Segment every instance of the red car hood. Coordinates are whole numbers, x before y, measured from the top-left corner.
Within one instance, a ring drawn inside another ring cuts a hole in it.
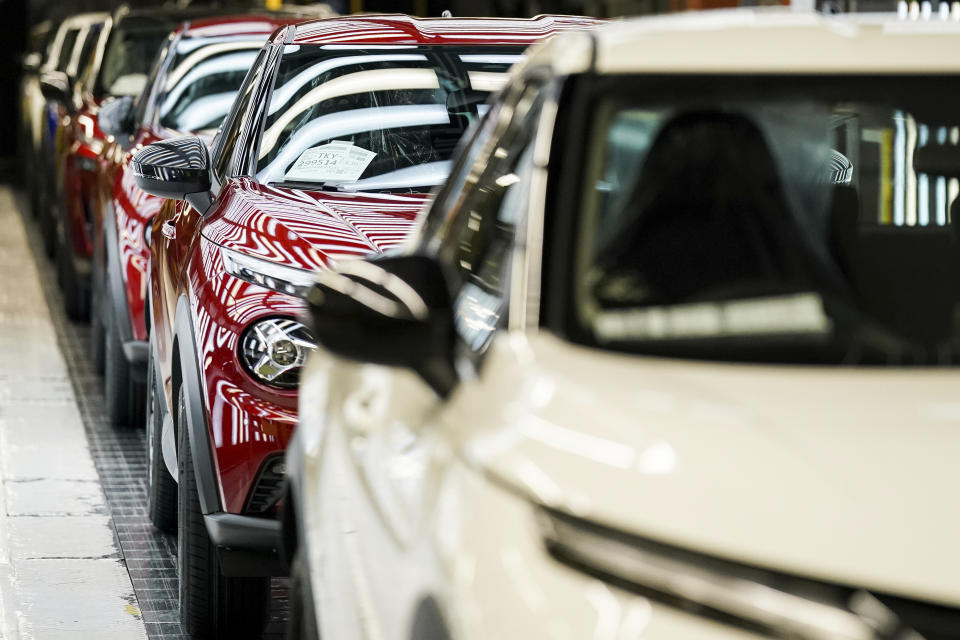
[[[298,268],[314,270],[325,267],[331,258],[379,253],[401,244],[411,231],[415,219],[429,197],[425,194],[402,195],[384,194],[317,192],[267,187],[245,178],[228,182],[220,198],[224,204],[204,227],[202,234],[213,243],[256,257]]]

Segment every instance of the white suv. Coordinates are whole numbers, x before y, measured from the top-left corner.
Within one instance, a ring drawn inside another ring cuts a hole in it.
[[[303,374],[299,429],[288,452],[287,545],[294,562],[295,637],[404,639],[609,638],[960,638],[960,189],[960,23],[735,11],[630,21],[553,39],[533,52],[480,124],[405,253],[343,264],[322,276],[312,295],[314,331],[322,345]]]

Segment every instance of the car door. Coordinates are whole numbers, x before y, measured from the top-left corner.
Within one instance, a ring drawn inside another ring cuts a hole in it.
[[[429,525],[450,453],[437,426],[448,424],[449,402],[444,401],[411,369],[338,361],[329,378],[330,416],[336,426],[328,444],[332,464],[324,465],[326,504],[331,508],[329,536],[339,538],[323,545],[321,599],[327,611],[337,611],[328,620],[330,637],[361,637],[408,638],[417,612],[444,600],[445,570],[437,565],[437,554]],[[531,194],[534,139],[546,92],[543,81],[532,81],[509,90],[500,104],[490,111],[431,209],[418,235],[421,249],[437,256],[455,277],[453,294],[461,385],[468,385],[482,369],[484,355],[495,331],[505,326],[515,243]]]

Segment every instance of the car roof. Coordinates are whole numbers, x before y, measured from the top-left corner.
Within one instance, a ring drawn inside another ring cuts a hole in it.
[[[733,9],[708,11],[615,21],[594,30],[590,36],[563,35],[532,52],[527,65],[551,65],[560,74],[582,72],[590,68],[602,74],[653,73],[715,73],[916,74],[954,72],[960,71],[960,22],[953,19],[901,20],[895,13],[827,15],[786,9]]]
[[[214,17],[207,17],[200,19],[186,21],[180,24],[176,31],[186,38],[256,35],[263,35],[265,43],[267,37],[279,28],[297,22],[301,22],[304,18],[287,15],[276,15],[236,14]]]
[[[306,21],[293,27],[294,33],[279,33],[274,37],[273,42],[292,44],[410,45],[429,44],[447,45],[452,44],[529,44],[559,32],[589,28],[604,22],[593,18],[572,16],[544,15],[522,19],[500,18],[417,18],[399,14],[355,15]]]
[[[74,14],[68,17],[61,23],[64,29],[77,28],[82,28],[92,24],[105,22],[111,15],[105,12],[88,12],[90,13]]]

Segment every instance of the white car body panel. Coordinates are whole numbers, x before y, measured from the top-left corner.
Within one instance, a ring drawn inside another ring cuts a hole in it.
[[[774,570],[956,606],[960,604],[960,555],[953,552],[960,523],[960,505],[952,497],[960,481],[956,453],[960,448],[960,372],[949,370],[868,369],[721,364],[633,356],[574,346],[543,332],[529,338],[504,336],[493,345],[478,386],[467,384],[451,402],[469,426],[458,441],[469,457],[498,477],[565,511],[671,545]]]
[[[960,19],[941,20],[936,14],[931,20],[898,21],[893,13],[871,13],[830,16],[772,7],[759,10],[749,8],[686,12],[616,22],[602,29],[602,36],[596,39],[595,69],[602,74],[635,73],[811,73],[815,74],[868,73],[947,73],[960,71],[960,61],[955,54],[956,40],[960,33]],[[524,66],[548,65],[559,74],[580,72],[589,68],[593,51],[578,34],[561,34],[536,47]]]
[[[390,434],[373,432],[360,437],[335,419],[359,378],[375,379],[379,398],[398,398],[398,385],[391,384],[407,372],[369,365],[358,365],[318,352],[305,369],[303,394],[313,399],[299,426],[300,477],[306,499],[299,510],[303,528],[311,537],[305,542],[321,636],[348,639],[407,640],[416,636],[413,631],[418,603],[425,593],[441,598],[450,637],[466,640],[541,638],[576,640],[583,638],[673,640],[708,638],[735,640],[760,637],[741,629],[690,616],[609,585],[564,566],[546,552],[536,521],[533,502],[494,483],[453,451],[439,434],[461,420],[467,404],[455,401],[435,416],[442,424],[433,423],[403,447],[390,446]],[[389,514],[401,507],[418,517],[408,520],[409,528],[398,527]],[[369,499],[377,482],[407,489]]]

